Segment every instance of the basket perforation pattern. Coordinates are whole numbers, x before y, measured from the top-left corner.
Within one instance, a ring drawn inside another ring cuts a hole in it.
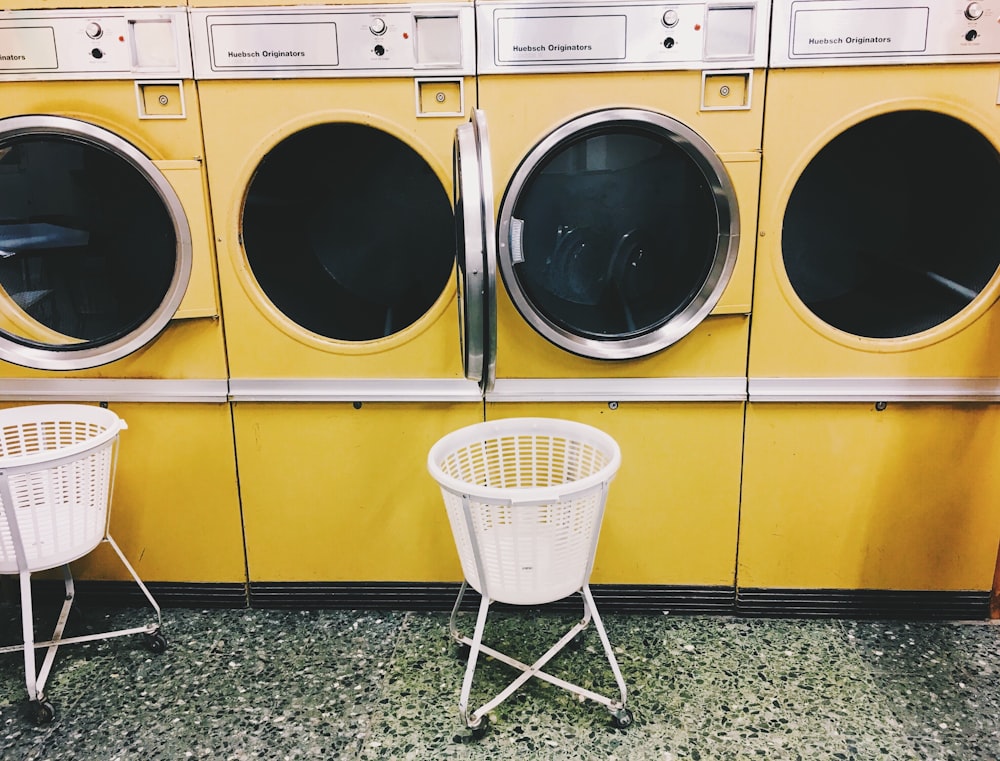
[[[621,457],[609,436],[590,441],[567,432],[496,433],[453,445],[437,462],[441,472],[460,484],[439,482],[465,577],[473,588],[495,600],[517,604],[539,604],[560,599],[579,590],[588,579],[608,485]],[[466,500],[471,524],[464,513]]]
[[[18,414],[27,408],[16,408],[2,413],[15,419],[0,423],[0,470],[7,478],[12,505],[8,505],[0,492],[0,573],[18,573],[18,566],[14,540],[7,511],[13,508],[25,552],[27,569],[32,571],[59,566],[86,554],[99,544],[105,535],[110,494],[110,480],[117,429],[109,436],[108,426],[97,419],[27,419]],[[83,416],[98,418],[108,411],[83,407]],[[52,406],[50,410],[69,410],[74,408]]]

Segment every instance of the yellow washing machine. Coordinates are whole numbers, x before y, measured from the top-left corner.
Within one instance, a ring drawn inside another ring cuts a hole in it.
[[[0,20],[0,273],[0,398],[5,404],[54,401],[106,402],[127,421],[130,430],[122,436],[113,521],[115,535],[145,580],[203,585],[177,589],[177,594],[245,597],[245,577],[231,420],[227,400],[227,371],[209,219],[200,121],[193,79],[185,9],[6,11]],[[101,580],[120,570],[112,555],[106,564],[98,552],[81,572]]]
[[[991,584],[1000,524],[1000,357],[996,349],[1000,330],[1000,230],[992,223],[1000,201],[1000,2],[960,2],[914,4],[899,0],[775,2],[764,136],[764,164],[749,365],[749,393],[738,580],[744,607],[812,606],[833,610],[949,610],[981,615]]]
[[[613,434],[623,449],[623,465],[612,490],[593,577],[596,584],[659,585],[671,600],[733,604],[748,331],[756,226],[769,2],[654,3],[650,2],[499,2],[477,3],[479,111],[477,120],[464,129],[484,192],[479,199],[473,177],[462,187],[463,208],[484,208],[483,236],[493,245],[503,286],[495,286],[495,307],[486,311],[486,418],[544,414],[589,422]],[[466,271],[488,270],[491,254],[482,263],[467,257]]]
[[[288,600],[289,594],[335,596],[359,583],[457,580],[460,570],[438,490],[423,470],[427,450],[444,433],[483,419],[478,376],[467,377],[460,348],[451,178],[453,133],[468,118],[475,96],[472,4],[441,4],[191,9],[192,34],[219,259],[251,594],[259,602]]]

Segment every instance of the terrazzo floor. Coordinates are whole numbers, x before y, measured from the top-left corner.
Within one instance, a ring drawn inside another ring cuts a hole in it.
[[[750,619],[661,615],[604,615],[628,686],[636,723],[626,731],[613,728],[607,710],[535,679],[493,712],[490,731],[476,743],[464,742],[456,707],[464,667],[447,635],[448,614],[407,612],[166,609],[163,615],[169,649],[152,655],[135,636],[61,648],[48,688],[57,719],[42,728],[27,722],[21,655],[0,655],[0,759],[48,759],[150,760],[155,759],[586,759],[739,760],[956,759],[962,761],[1000,760],[1000,627],[986,622],[930,623]],[[513,615],[493,612],[486,637],[501,650],[533,661],[572,620],[564,614]],[[609,695],[615,683],[592,627],[579,650],[560,653],[550,670]],[[146,611],[85,609],[70,621],[74,629],[117,628],[149,621]],[[487,660],[477,672],[472,701],[486,702],[514,675],[504,664]],[[0,636],[15,642],[19,629],[16,606],[0,605]],[[471,630],[473,616],[462,615]]]

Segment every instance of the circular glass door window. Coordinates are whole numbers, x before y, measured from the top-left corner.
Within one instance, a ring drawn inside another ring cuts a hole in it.
[[[190,270],[190,239],[177,197],[153,164],[129,144],[93,125],[57,117],[19,117],[0,121],[0,307],[0,356],[9,361],[42,369],[80,369],[116,360],[150,342],[171,318],[181,298]]]
[[[1000,230],[995,221],[1000,202],[1000,157],[992,144],[972,126],[950,116],[931,111],[907,110],[876,116],[846,130],[821,149],[800,176],[790,196],[783,219],[782,256],[789,283],[806,307],[825,323],[848,334],[875,339],[901,338],[928,330],[961,313],[991,281],[1000,265]]]
[[[394,334],[413,324],[430,309],[449,285],[455,258],[454,217],[449,196],[435,172],[419,154],[402,141],[378,129],[359,124],[333,123],[315,126],[289,136],[272,149],[260,163],[247,189],[242,221],[244,251],[255,280],[269,300],[289,319],[319,336],[342,341],[371,341]]]
[[[524,318],[548,340],[574,353],[600,359],[620,359],[648,355],[675,342],[692,330],[716,304],[735,264],[739,233],[736,198],[725,169],[706,142],[682,124],[659,114],[633,110],[610,110],[581,117],[555,131],[526,157],[507,190],[500,215],[500,264],[509,293]]]

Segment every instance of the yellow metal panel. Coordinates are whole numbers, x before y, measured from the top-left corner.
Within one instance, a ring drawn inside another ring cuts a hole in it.
[[[242,583],[246,578],[229,404],[127,404],[112,404],[110,408],[129,424],[121,436],[111,515],[111,533],[143,581]],[[103,546],[74,564],[74,574],[83,579],[126,580],[131,578],[109,547]]]
[[[240,403],[233,405],[250,581],[333,581],[354,580],[425,581],[460,580],[461,571],[439,488],[426,470],[426,456],[432,445],[445,433],[483,420],[481,403],[447,404],[367,403],[357,410],[349,403]]]
[[[502,287],[498,287],[497,376],[504,378],[714,377],[741,377],[745,375],[749,319],[746,315],[728,315],[710,316],[682,340],[651,357],[619,361],[600,361],[576,356],[555,347],[539,334],[520,316]]]
[[[336,342],[306,331],[279,312],[268,300],[254,280],[241,245],[241,214],[245,190],[262,158],[279,142],[297,131],[322,123],[345,122],[373,126],[399,138],[424,158],[440,178],[447,196],[452,194],[452,145],[456,127],[469,116],[417,118],[413,79],[302,81],[201,82],[199,91],[205,125],[205,141],[223,301],[226,315],[227,344],[233,377],[414,377],[463,378],[453,277],[429,312],[409,327],[384,339],[362,342]],[[474,79],[465,80],[466,91],[474,92]]]
[[[991,587],[1000,528],[1000,405],[891,405],[881,413],[869,404],[769,404],[748,405],[740,533],[738,584],[744,587],[923,590],[987,590]]]
[[[781,70],[769,72],[763,155],[767,156],[761,179],[761,207],[753,308],[754,324],[749,363],[751,377],[815,376],[820,377],[1000,377],[1000,310],[993,307],[1000,292],[1000,275],[996,275],[970,308],[932,330],[902,339],[884,340],[864,339],[835,331],[810,313],[793,292],[782,263],[781,236],[785,206],[802,171],[826,144],[849,127],[879,114],[910,109],[935,111],[953,116],[979,130],[1000,149],[1000,111],[997,107],[998,72],[994,64],[966,64],[959,66],[939,66]]]
[[[184,208],[190,229],[192,241],[192,269],[188,286],[183,299],[174,318],[218,317],[217,276],[213,242],[209,224],[208,195],[202,161],[160,161],[155,163],[177,193]]]
[[[487,419],[527,416],[557,417],[588,423],[614,436],[622,451],[622,465],[611,486],[592,578],[592,583],[627,584],[734,585],[739,500],[743,403],[621,403],[615,410],[598,403],[508,403],[487,405]]]

